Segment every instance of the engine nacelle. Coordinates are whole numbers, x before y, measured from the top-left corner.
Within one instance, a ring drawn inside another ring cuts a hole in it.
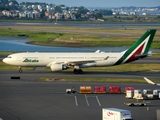
[[[62,64],[53,64],[51,66],[50,65],[51,71],[61,71],[67,69],[67,66]]]

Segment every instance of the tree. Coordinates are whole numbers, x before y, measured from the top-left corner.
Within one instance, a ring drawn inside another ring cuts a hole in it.
[[[87,14],[85,13],[89,12],[89,10],[82,6],[81,5],[78,9],[78,13],[83,14]]]
[[[62,13],[62,10],[60,6],[56,6],[55,8],[55,12]]]
[[[95,14],[96,19],[102,19],[103,17],[103,15],[102,14],[98,12],[98,13]]]

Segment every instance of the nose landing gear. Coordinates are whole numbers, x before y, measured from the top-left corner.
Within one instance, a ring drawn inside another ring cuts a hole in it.
[[[19,68],[19,73],[22,73],[22,69],[20,65]]]

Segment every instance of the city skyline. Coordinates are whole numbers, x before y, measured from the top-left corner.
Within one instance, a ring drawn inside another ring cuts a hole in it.
[[[135,1],[131,0],[91,0],[93,1],[87,0],[81,0],[77,1],[73,0],[44,0],[46,1],[42,0],[17,0],[17,2],[40,2],[47,3],[51,4],[50,3],[58,5],[74,6],[94,7],[125,7],[123,6],[127,7],[131,6],[142,7],[153,7],[160,6],[160,1],[158,0],[133,0]]]

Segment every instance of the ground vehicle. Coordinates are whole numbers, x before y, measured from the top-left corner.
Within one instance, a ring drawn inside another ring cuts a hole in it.
[[[109,89],[109,93],[121,93],[121,87],[119,86],[110,86]]]
[[[131,90],[134,91],[136,89],[133,87],[125,87],[124,92],[125,94],[127,90]]]
[[[160,89],[156,89],[152,91],[154,92],[153,93],[154,99],[159,99],[160,97]]]
[[[131,116],[131,112],[128,110],[121,109],[115,108],[103,108],[102,111],[102,120],[133,120]]]
[[[142,90],[137,90],[139,89],[135,90],[134,89],[134,94],[133,98],[138,99],[145,99],[143,98],[143,94]]]
[[[95,86],[94,89],[94,93],[106,93],[106,87],[104,86]]]
[[[147,99],[153,99],[154,95],[153,94],[153,90],[149,89],[144,89],[143,92],[144,98]]]
[[[80,86],[80,93],[92,93],[92,89],[91,86]]]
[[[137,101],[127,102],[123,103],[129,106],[145,106],[146,105],[146,101],[145,100],[137,99]]]
[[[66,93],[69,93],[67,94],[72,93],[76,93],[76,92],[75,88],[71,88],[73,89],[66,89]]]
[[[134,92],[133,90],[127,90],[126,93],[126,98],[133,98]]]

